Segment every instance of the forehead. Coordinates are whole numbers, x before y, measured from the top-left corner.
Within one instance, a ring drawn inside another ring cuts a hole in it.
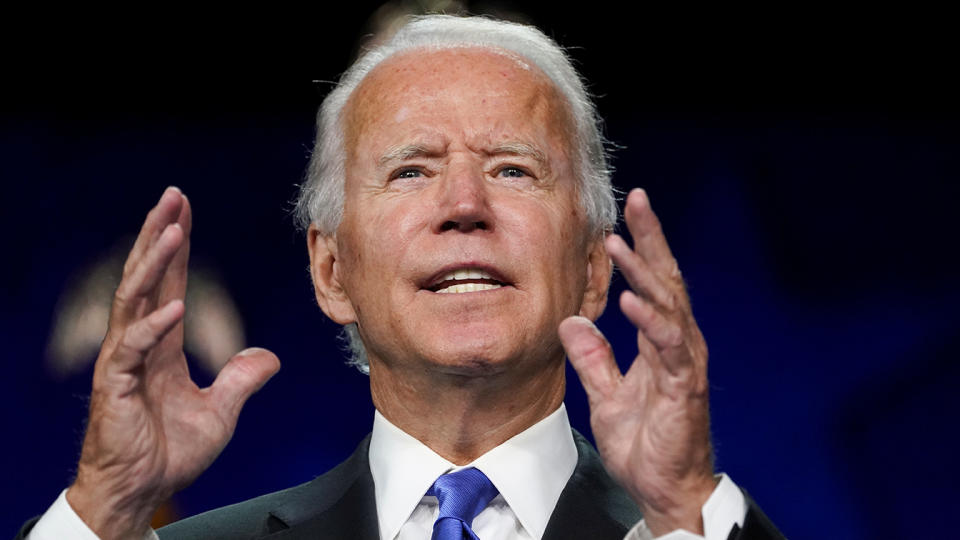
[[[508,139],[521,135],[559,139],[566,149],[571,138],[572,120],[565,100],[550,79],[536,66],[509,52],[477,47],[454,47],[438,49],[421,48],[397,54],[375,67],[360,84],[348,101],[343,117],[348,153],[357,150],[357,145],[365,146],[387,131],[418,130],[422,132],[452,130],[468,139],[483,143],[485,139]]]

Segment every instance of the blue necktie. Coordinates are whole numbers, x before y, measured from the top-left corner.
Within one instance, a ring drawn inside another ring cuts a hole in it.
[[[471,528],[473,519],[480,513],[499,492],[498,490],[482,472],[474,468],[469,468],[440,476],[426,493],[437,496],[439,504],[439,512],[433,528],[432,540],[479,540]]]

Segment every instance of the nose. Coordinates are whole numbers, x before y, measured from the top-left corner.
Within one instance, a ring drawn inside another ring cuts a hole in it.
[[[468,232],[479,230],[491,230],[493,223],[493,216],[488,193],[489,186],[480,167],[464,164],[450,168],[439,186],[437,219],[434,228],[437,233],[449,231]]]

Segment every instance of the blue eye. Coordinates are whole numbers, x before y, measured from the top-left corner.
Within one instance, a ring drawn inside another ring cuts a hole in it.
[[[409,169],[403,169],[394,174],[393,177],[395,179],[402,179],[417,178],[423,176],[423,172],[418,169],[407,168]]]
[[[521,178],[528,175],[525,171],[519,168],[515,167],[505,167],[498,172],[498,175],[501,176],[515,178]]]

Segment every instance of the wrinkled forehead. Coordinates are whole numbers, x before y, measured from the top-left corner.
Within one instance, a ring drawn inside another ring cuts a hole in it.
[[[519,110],[539,112],[537,116],[561,137],[566,148],[571,148],[574,132],[572,115],[567,101],[552,80],[534,64],[512,51],[471,45],[465,46],[421,47],[399,52],[381,62],[363,79],[347,101],[341,119],[348,154],[354,149],[363,134],[375,132],[378,125],[388,119],[402,118],[402,110],[414,99],[422,103],[434,101],[439,106],[450,105],[450,95],[455,93],[459,98],[478,100],[490,107],[514,107]]]

